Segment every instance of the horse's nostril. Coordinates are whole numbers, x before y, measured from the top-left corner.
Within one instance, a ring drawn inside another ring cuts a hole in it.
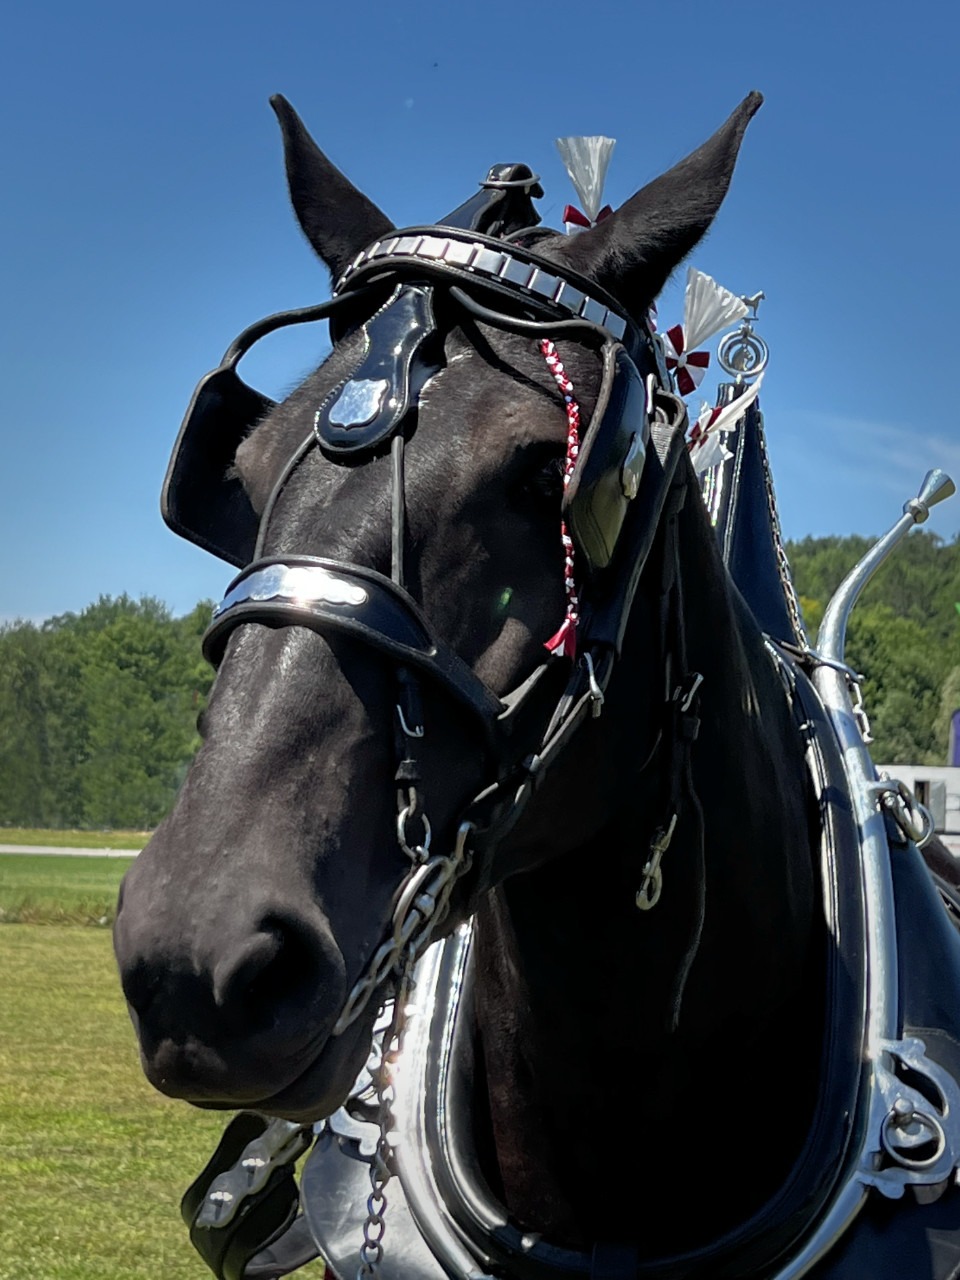
[[[228,1016],[234,1016],[250,1030],[263,1030],[276,1022],[281,1009],[296,1006],[304,1007],[316,997],[322,966],[317,946],[296,924],[288,921],[265,920],[259,932],[245,944],[241,952],[217,966],[214,979],[214,999],[220,1010]]]
[[[121,979],[124,995],[128,1003],[138,1016],[143,1016],[147,1011],[155,995],[158,984],[156,975],[151,973],[149,966],[141,961],[121,971]]]

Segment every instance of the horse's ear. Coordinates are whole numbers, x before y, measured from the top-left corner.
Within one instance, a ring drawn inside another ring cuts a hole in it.
[[[269,99],[282,129],[288,185],[293,207],[301,227],[310,243],[336,279],[363,248],[394,229],[390,220],[333,165],[317,146],[289,102],[280,94]]]
[[[582,274],[597,281],[636,316],[642,315],[659,293],[669,276],[706,233],[727,191],[746,126],[763,101],[760,93],[751,92],[723,125],[705,144],[635,194],[599,225],[555,245],[554,253]]]

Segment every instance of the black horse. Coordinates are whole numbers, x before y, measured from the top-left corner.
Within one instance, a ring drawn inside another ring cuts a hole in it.
[[[400,232],[320,154],[287,102],[277,98],[291,196],[301,227],[338,284],[335,301],[299,318],[330,314],[334,352],[281,406],[269,406],[234,377],[238,346],[198,398],[219,487],[184,449],[169,478],[168,514],[196,539],[246,568],[220,608],[206,643],[220,670],[202,725],[203,743],[173,810],[124,879],[115,949],[148,1077],[159,1090],[201,1106],[243,1109],[305,1123],[337,1111],[366,1061],[377,1011],[430,938],[461,936],[470,919],[469,1004],[458,1009],[465,1077],[461,1118],[475,1174],[520,1242],[480,1267],[508,1274],[781,1275],[777,1269],[841,1176],[862,1070],[865,979],[847,973],[838,937],[861,938],[863,903],[834,909],[821,830],[850,823],[848,802],[809,769],[818,706],[804,677],[773,650],[723,565],[683,443],[684,407],[670,394],[646,314],[668,277],[706,232],[728,187],[745,128],[762,100],[752,93],[710,140],[592,229],[572,238],[532,229],[526,211],[537,180],[520,165],[494,171],[483,193],[440,227]],[[841,1086],[822,1082],[839,1061],[849,1068]]]

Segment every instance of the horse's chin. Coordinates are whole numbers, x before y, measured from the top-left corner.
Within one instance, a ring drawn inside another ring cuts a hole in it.
[[[276,1093],[247,1108],[280,1118],[303,1123],[315,1121],[330,1115],[342,1106],[369,1056],[371,1047],[373,1017],[362,1019],[346,1030],[342,1036],[331,1039],[316,1060],[294,1081]]]
[[[343,1104],[370,1053],[373,1024],[376,1012],[375,1007],[337,1037],[329,1036],[303,1069],[280,1084],[274,1071],[272,1082],[258,1077],[252,1072],[233,1073],[219,1055],[208,1055],[195,1045],[176,1046],[166,1043],[150,1060],[143,1058],[144,1071],[151,1084],[161,1092],[205,1109],[249,1110],[297,1122],[308,1123],[330,1115]]]

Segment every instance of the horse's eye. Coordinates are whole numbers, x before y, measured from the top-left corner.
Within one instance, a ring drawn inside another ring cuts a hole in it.
[[[519,487],[519,493],[522,498],[555,505],[559,505],[563,492],[563,474],[564,466],[563,459],[556,454],[545,460],[541,460],[533,470],[528,471]]]

